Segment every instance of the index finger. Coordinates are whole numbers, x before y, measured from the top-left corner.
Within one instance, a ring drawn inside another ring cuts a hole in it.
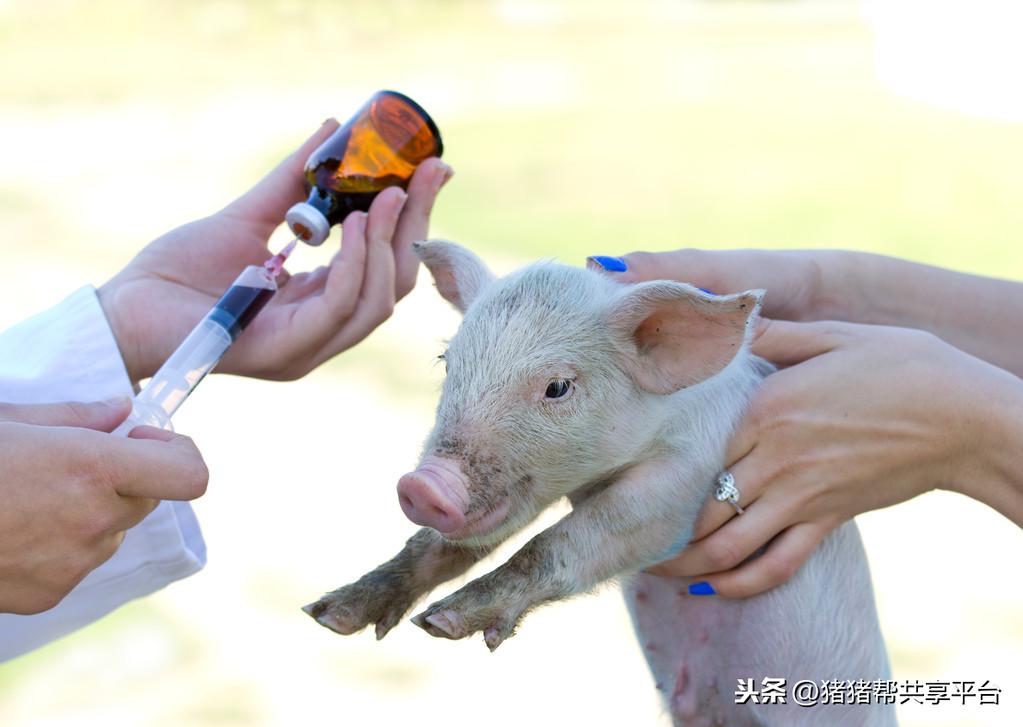
[[[791,366],[831,351],[840,346],[843,340],[853,329],[847,324],[831,321],[798,322],[761,318],[758,322],[752,341],[752,352],[780,366]]]
[[[313,357],[317,361],[325,360],[360,341],[391,315],[395,302],[395,262],[392,240],[400,212],[407,200],[407,194],[397,188],[389,188],[381,193],[372,204],[364,225],[365,264],[361,289],[358,293],[354,310],[349,311],[350,317],[343,328],[325,343]],[[331,291],[331,282],[329,277],[324,296]]]

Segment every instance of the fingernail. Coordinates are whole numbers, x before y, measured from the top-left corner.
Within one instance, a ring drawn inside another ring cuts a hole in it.
[[[454,176],[454,170],[449,165],[442,163],[435,179],[435,188],[439,190],[443,186]]]
[[[610,272],[624,272],[628,270],[628,266],[622,258],[607,256],[591,256],[587,258],[587,266],[593,269],[601,269]]]
[[[713,587],[707,582],[699,582],[688,585],[688,591],[689,595],[696,596],[706,596],[715,595],[716,593]]]
[[[342,226],[342,232],[344,231],[344,227],[350,225],[364,230],[366,224],[366,220],[368,216],[366,212],[358,211],[352,211],[344,220]]]
[[[402,190],[401,194],[398,198],[394,206],[393,213],[397,216],[401,215],[407,202],[408,196],[406,191]]]

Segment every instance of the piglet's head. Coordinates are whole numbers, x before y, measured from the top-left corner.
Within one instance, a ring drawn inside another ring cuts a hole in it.
[[[686,390],[722,372],[743,350],[762,295],[759,291],[716,297],[681,283],[661,281],[625,286],[593,271],[551,263],[537,263],[498,280],[470,250],[446,241],[417,243],[416,252],[429,269],[442,296],[465,315],[444,356],[447,371],[433,431],[429,434],[419,466],[399,480],[398,493],[403,512],[414,522],[436,529],[452,540],[483,543],[495,541],[524,524],[558,498],[578,490],[602,487],[624,470],[656,452],[667,417],[678,414],[673,397],[687,397]]]

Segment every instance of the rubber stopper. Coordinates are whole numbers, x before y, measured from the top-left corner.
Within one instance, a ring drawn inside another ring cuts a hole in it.
[[[326,240],[329,234],[330,226],[328,220],[321,212],[311,205],[305,202],[301,202],[292,206],[286,214],[285,221],[294,235],[310,246],[318,246]]]

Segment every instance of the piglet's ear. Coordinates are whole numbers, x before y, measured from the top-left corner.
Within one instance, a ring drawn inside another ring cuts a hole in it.
[[[496,279],[479,257],[465,247],[443,240],[430,240],[413,243],[413,250],[429,270],[441,295],[457,309],[464,314],[467,308],[483,289]]]
[[[686,284],[664,281],[654,281],[624,288],[609,315],[609,325],[620,332],[626,340],[626,368],[642,389],[657,394],[669,394],[707,379],[722,371],[734,358],[748,339],[764,293],[759,290],[724,296],[712,296]]]

